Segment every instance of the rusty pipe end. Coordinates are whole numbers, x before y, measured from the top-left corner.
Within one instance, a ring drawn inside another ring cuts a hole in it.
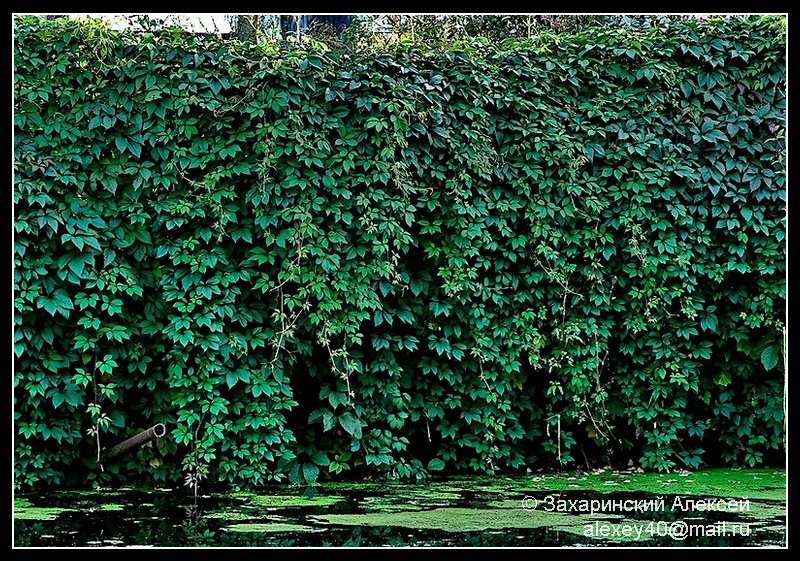
[[[159,423],[151,427],[105,451],[102,453],[101,460],[105,460],[110,459],[135,447],[138,447],[158,438],[165,436],[166,432],[165,424]]]

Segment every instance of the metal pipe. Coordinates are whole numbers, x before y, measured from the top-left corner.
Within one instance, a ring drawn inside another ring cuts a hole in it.
[[[101,458],[103,461],[108,460],[121,454],[132,448],[140,446],[165,435],[166,429],[164,424],[159,423],[120,443],[109,449],[103,451]]]

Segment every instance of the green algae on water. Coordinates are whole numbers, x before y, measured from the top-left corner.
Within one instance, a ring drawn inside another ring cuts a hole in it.
[[[469,481],[464,489],[458,484],[452,484],[448,482],[436,481],[429,481],[420,483],[388,482],[384,483],[364,482],[328,482],[322,483],[318,486],[324,490],[344,492],[377,493],[387,496],[396,497],[399,499],[412,498],[441,499],[458,499],[462,490],[468,490]]]
[[[56,489],[49,492],[54,496],[63,499],[75,499],[89,501],[94,501],[112,498],[117,498],[122,497],[129,493],[139,493],[151,495],[161,495],[165,494],[163,491],[144,488],[142,487],[120,487],[122,488],[80,489]]]
[[[225,511],[216,511],[203,514],[203,518],[215,520],[216,519],[230,521],[234,521],[249,520],[255,518],[255,515],[248,513],[232,510],[227,510]]]
[[[403,527],[420,530],[440,530],[450,532],[465,532],[501,529],[531,529],[545,527],[582,534],[586,525],[594,521],[618,521],[623,518],[618,515],[610,515],[580,516],[572,514],[518,509],[484,509],[452,507],[425,510],[361,514],[330,514],[314,516],[313,518],[331,524],[351,526],[376,526]]]
[[[450,486],[461,489],[494,493],[565,491],[590,491],[600,493],[609,493],[633,491],[660,494],[670,494],[775,500],[786,500],[786,474],[784,469],[756,468],[749,469],[720,468],[672,474],[604,471],[590,474],[580,473],[545,474],[536,476],[491,478],[485,477],[463,480],[452,480]]]
[[[53,520],[63,512],[71,510],[71,509],[56,507],[34,507],[28,500],[21,498],[15,498],[14,503],[14,520]]]
[[[237,524],[225,528],[225,531],[247,533],[265,533],[286,532],[286,533],[319,531],[320,529],[298,524],[273,522],[275,523],[259,523]]]
[[[342,495],[317,495],[313,496],[299,495],[262,495],[246,492],[240,492],[227,495],[231,498],[246,500],[250,504],[271,508],[312,507],[316,506],[325,507],[347,500]]]
[[[654,523],[668,525],[685,521],[690,524],[745,523],[754,533],[729,539],[724,537],[691,537],[685,545],[780,545],[786,542],[786,528],[781,519],[786,513],[784,469],[716,469],[674,474],[600,471],[518,476],[498,475],[429,480],[421,483],[323,482],[308,489],[286,485],[270,485],[256,492],[213,493],[200,496],[190,513],[185,494],[138,490],[104,498],[96,491],[26,495],[15,500],[17,544],[52,546],[58,544],[76,545],[118,543],[137,545],[257,544],[262,545],[453,545],[485,545],[650,544],[679,545],[669,536],[647,534],[646,527]],[[545,510],[543,502],[548,494],[559,500],[588,500],[645,501],[657,499],[667,507],[657,512]],[[679,499],[685,504],[717,504],[719,499],[733,499],[750,507],[718,512],[713,508],[670,508]],[[174,535],[177,520],[192,521]],[[537,507],[523,501],[523,497],[535,500]],[[131,523],[139,530],[130,535]],[[634,528],[641,533],[620,532]]]
[[[378,496],[368,496],[361,500],[361,505],[366,512],[393,512],[404,511],[421,510],[426,507],[438,506],[442,503],[438,501],[431,501],[409,500],[403,501],[394,497]]]

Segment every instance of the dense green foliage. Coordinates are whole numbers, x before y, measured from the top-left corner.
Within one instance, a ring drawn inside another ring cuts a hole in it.
[[[684,21],[646,30],[595,29],[582,34],[432,50],[406,44],[385,52],[338,55],[317,44],[282,51],[168,31],[154,35],[111,32],[96,24],[21,18],[15,24],[15,288],[17,485],[142,479],[260,483],[276,479],[313,480],[333,474],[419,477],[430,471],[486,471],[618,463],[662,470],[711,463],[751,465],[783,459],[785,252],[785,79],[783,19],[768,17],[737,21]],[[92,465],[98,449],[158,422],[168,425],[167,437],[103,467]]]

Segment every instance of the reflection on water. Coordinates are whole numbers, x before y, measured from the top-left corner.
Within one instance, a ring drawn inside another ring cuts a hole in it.
[[[355,484],[317,490],[277,487],[261,494],[211,494],[197,499],[178,491],[58,492],[18,497],[15,507],[15,546],[106,546],[113,545],[198,546],[577,546],[628,545],[639,546],[784,546],[786,541],[785,502],[771,499],[750,499],[748,511],[686,510],[635,511],[620,513],[545,512],[541,509],[548,496],[567,501],[584,501],[596,498],[644,501],[659,498],[669,507],[676,495],[635,492],[617,492],[609,494],[575,490],[547,492],[529,491],[509,485],[501,489],[470,487],[460,483],[449,487],[440,483],[436,486]],[[669,530],[681,527],[702,529],[683,537]],[[524,497],[538,501],[539,509],[523,509]]]

